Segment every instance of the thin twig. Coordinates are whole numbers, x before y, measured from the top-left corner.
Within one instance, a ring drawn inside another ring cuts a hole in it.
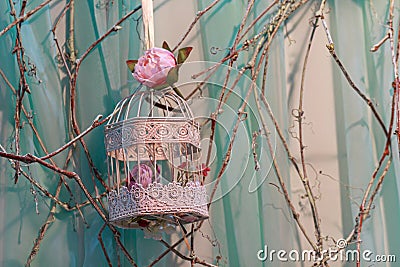
[[[252,71],[252,82],[243,100],[243,102],[238,111],[239,115],[233,128],[230,142],[221,167],[216,178],[214,186],[210,195],[210,203],[211,203],[215,194],[220,181],[231,158],[231,153],[237,132],[237,131],[242,120],[242,116],[246,107],[248,103],[247,102],[255,86],[254,82],[260,70],[261,66],[262,65],[258,65],[256,70]],[[246,68],[253,69],[257,58],[258,53],[264,46],[263,53],[267,51],[270,45],[280,26],[286,17],[291,7],[291,3],[286,2],[282,3],[283,11],[279,10],[276,15],[274,21],[273,19],[274,27],[270,30],[272,30],[268,35],[268,41],[265,35],[259,39],[258,45],[253,56],[249,62],[247,63]],[[264,40],[266,42],[264,45]],[[262,55],[265,56],[265,54]]]
[[[394,48],[393,34],[393,23],[394,1],[392,0],[390,2],[389,17],[389,31],[391,48],[392,56],[392,60],[394,71],[394,93],[392,98],[391,111],[391,115],[389,125],[389,129],[386,135],[386,143],[378,164],[371,178],[365,191],[363,199],[360,206],[360,211],[358,217],[359,224],[356,227],[357,241],[360,241],[361,233],[363,227],[363,223],[369,214],[374,199],[377,193],[381,187],[384,179],[390,166],[391,160],[389,159],[382,173],[374,190],[370,196],[370,192],[374,182],[376,178],[378,173],[381,168],[386,157],[390,156],[391,140],[391,135],[393,130],[396,111],[399,112],[398,107],[399,95],[398,72],[396,58]],[[357,250],[359,254],[361,251],[361,242],[357,242]],[[361,267],[361,263],[360,259],[357,259],[357,267]],[[399,124],[396,125],[399,127]]]
[[[311,239],[305,228],[303,224],[300,220],[300,215],[297,211],[292,202],[280,171],[279,166],[275,158],[274,151],[269,135],[270,130],[269,130],[263,114],[259,111],[259,116],[260,116],[264,133],[267,139],[270,154],[273,159],[273,163],[274,169],[278,179],[280,187],[277,186],[279,191],[284,195],[286,203],[292,214],[295,221],[303,235],[306,239],[310,245],[317,252],[318,248]],[[255,90],[254,94],[258,110],[261,110],[260,102],[260,98],[264,104],[267,109],[267,112],[274,124],[274,126],[279,135],[284,146],[288,156],[291,160],[295,167],[301,179],[303,179],[298,166],[291,154],[291,153],[283,136],[282,131],[279,126],[277,121],[269,105],[263,92],[259,95]],[[265,71],[262,75],[266,75]]]
[[[385,125],[382,119],[372,101],[363,93],[361,91],[356,85],[351,78],[349,74],[341,61],[338,57],[335,51],[334,44],[329,30],[326,25],[326,22],[323,16],[321,14],[321,20],[324,26],[324,29],[327,36],[328,42],[328,43],[327,47],[329,52],[337,64],[351,87],[361,98],[361,99],[365,101],[370,108],[374,116],[377,120],[379,124],[384,132],[387,137],[388,133]]]
[[[274,157],[275,150],[274,150],[269,137],[267,135],[267,141],[270,154],[273,162],[273,166],[275,171],[275,173],[279,182],[280,188],[282,190],[286,203],[287,204],[296,223],[303,235],[314,251],[319,251],[319,250],[318,246],[314,244],[314,243],[308,234],[304,226],[301,222],[300,220],[300,216],[293,204],[288,191],[282,175],[277,161],[275,155]],[[265,129],[266,131],[269,129]]]
[[[174,52],[183,42],[189,34],[196,24],[200,19],[203,15],[213,8],[220,0],[215,0],[215,1],[211,3],[211,4],[201,11],[197,12],[196,16],[192,23],[191,23],[189,27],[183,36],[177,44],[172,50]]]
[[[103,224],[103,225],[100,230],[98,234],[98,240],[99,242],[104,255],[106,258],[107,263],[109,267],[112,267],[111,259],[110,259],[106,249],[103,241],[102,234],[104,230],[107,225],[108,224]]]
[[[278,4],[279,0],[276,0],[273,2],[264,10],[253,20],[243,33],[238,39],[239,41],[243,39],[246,35],[255,25],[258,21],[262,18],[277,4]]]
[[[98,39],[89,46],[79,59],[77,59],[76,73],[78,73],[80,65],[81,65],[83,60],[89,55],[91,51],[107,37],[111,34],[111,33],[116,32],[121,29],[120,24],[121,24],[127,19],[139,10],[141,9],[141,5],[139,5],[125,15],[118,21],[105,33]],[[77,74],[74,75],[77,76]]]
[[[51,31],[53,34],[53,39],[56,45],[57,49],[58,52],[62,60],[64,66],[67,72],[69,79],[73,78],[72,77],[71,71],[64,54],[58,41],[58,39],[56,33],[57,26],[58,26],[61,20],[65,15],[69,9],[71,5],[72,2],[70,1],[64,6],[63,10],[54,23],[54,24]]]
[[[298,126],[300,159],[302,168],[303,175],[301,179],[311,208],[312,216],[315,230],[315,234],[317,239],[318,254],[320,254],[323,246],[322,241],[322,235],[321,230],[320,219],[318,211],[315,200],[315,197],[310,185],[305,158],[304,150],[305,148],[303,134],[303,124],[304,112],[303,107],[304,91],[305,75],[306,73],[308,60],[313,42],[318,23],[319,17],[323,15],[325,3],[327,1],[323,0],[321,2],[319,11],[317,13],[311,32],[304,60],[301,76],[301,80],[299,102],[298,108],[296,116]]]
[[[164,240],[160,240],[161,243],[165,246],[171,251],[176,254],[176,255],[184,260],[188,261],[192,261],[192,258],[186,256],[181,253],[177,250],[171,246],[165,241]],[[184,236],[184,241],[187,237],[188,236]]]
[[[360,96],[362,100],[364,100],[371,110],[374,116],[378,122],[382,130],[385,134],[385,136],[388,136],[388,132],[385,125],[374,104],[365,94],[361,92],[361,91],[355,84],[352,80],[349,74],[339,58],[338,57],[333,47],[333,50],[332,47],[328,47],[328,49],[331,55],[339,67],[352,89]]]
[[[11,29],[16,25],[25,21],[34,14],[39,11],[53,0],[47,0],[39,5],[34,9],[28,12],[23,16],[21,16],[15,20],[7,26],[1,31],[0,32],[0,36],[4,35],[7,32]]]
[[[49,228],[55,220],[54,213],[55,215],[56,210],[56,206],[53,202],[51,209],[45,222],[41,227],[39,231],[38,237],[36,239],[33,247],[30,254],[29,255],[26,263],[25,266],[30,266],[31,262],[33,261],[39,250],[41,242],[44,238],[45,234]],[[60,179],[58,183],[56,191],[55,198],[58,198],[62,184],[62,180]]]
[[[372,52],[374,52],[378,51],[379,48],[390,38],[390,34],[386,34],[384,38],[383,38],[369,50]]]
[[[22,102],[21,104],[21,108],[34,134],[37,139],[40,146],[44,152],[44,153],[48,154],[49,153],[38,131],[33,122],[32,117],[26,110]],[[17,91],[12,85],[7,78],[2,70],[0,68],[0,75],[2,76],[6,83],[12,91],[15,96],[17,92]],[[68,184],[68,183],[65,182],[64,177],[60,176],[67,190],[71,197],[72,198],[74,198],[73,194]],[[40,188],[40,189],[43,193],[51,195],[46,191],[37,183],[36,187]],[[24,174],[23,170],[20,170],[23,175],[27,178],[28,178],[28,176]],[[56,164],[55,163],[51,158],[50,161],[54,166]],[[57,201],[56,198],[51,198],[55,201]],[[15,165],[19,165],[15,162],[14,163]],[[58,204],[63,205],[59,204],[62,202],[60,200]],[[7,152],[4,149],[3,152]]]
[[[21,109],[23,94],[26,90],[28,88],[27,83],[25,77],[25,70],[24,53],[22,47],[22,42],[20,28],[20,23],[16,23],[16,33],[15,46],[12,53],[15,53],[19,70],[19,85],[16,91],[16,100],[14,118],[15,140],[14,142],[15,146],[15,151],[16,155],[20,155],[20,129],[21,131],[20,117]],[[20,163],[16,161],[15,168],[14,183],[17,183],[20,172]],[[17,22],[17,16],[13,1],[9,0],[9,3],[11,11],[10,13],[15,19]]]
[[[81,131],[77,121],[76,112],[76,88],[78,75],[80,67],[83,61],[96,46],[113,32],[120,30],[120,24],[122,23],[141,8],[141,6],[139,6],[129,12],[124,16],[112,27],[103,35],[97,40],[93,43],[88,48],[79,59],[77,59],[72,78],[70,82],[70,104],[71,122],[74,133],[78,136],[81,134]],[[97,179],[102,185],[103,187],[107,188],[106,184],[101,177],[101,175],[95,166],[85,141],[83,139],[79,139],[80,142],[83,148],[88,161],[92,171]]]
[[[119,238],[120,234],[112,224],[110,224],[103,211],[98,205],[95,199],[91,195],[78,174],[74,172],[65,170],[60,168],[45,161],[31,154],[27,154],[23,156],[13,154],[0,151],[0,157],[8,158],[8,159],[20,161],[29,164],[34,163],[38,163],[43,166],[60,174],[64,175],[69,178],[74,179],[94,208],[102,219],[113,233],[116,241],[118,245],[121,249],[126,257],[130,262],[133,266],[137,266],[133,259],[129,253],[121,242]]]
[[[92,130],[108,121],[111,116],[111,115],[108,116],[104,119],[103,120],[102,117],[102,115],[98,115],[94,120],[91,125],[90,127],[89,127],[74,138],[65,144],[61,147],[51,153],[48,154],[40,158],[43,160],[45,160],[51,158],[60,153],[72,145],[80,139],[92,131]],[[102,120],[100,122],[100,119],[102,119]]]
[[[194,258],[194,263],[196,263],[204,266],[211,267],[217,267],[217,265],[215,265],[208,263],[204,260],[201,260],[197,257]]]

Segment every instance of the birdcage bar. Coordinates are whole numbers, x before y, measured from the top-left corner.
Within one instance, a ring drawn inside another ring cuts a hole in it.
[[[127,158],[127,152],[125,148],[123,148],[123,163],[124,171],[125,175],[128,174],[126,178],[126,180],[129,180],[129,175],[130,171],[129,166],[129,162]],[[127,186],[129,186],[129,183],[127,183]]]
[[[110,168],[112,168],[112,164],[110,164],[110,161],[108,157],[107,156],[107,161],[106,159],[107,164],[107,168],[108,180],[107,178],[108,184],[108,188],[111,188],[111,184],[112,176],[111,174],[113,173],[113,170]],[[111,169],[111,172],[110,170]]]
[[[115,121],[111,121],[111,119],[108,123],[108,124],[112,124],[113,123],[118,122],[123,110],[123,108],[122,108],[125,104],[128,99],[126,98],[121,101],[121,104],[118,104],[116,109],[115,109],[118,113],[116,114],[119,114],[115,117]]]

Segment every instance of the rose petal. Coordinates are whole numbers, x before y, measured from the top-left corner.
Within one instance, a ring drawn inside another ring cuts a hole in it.
[[[139,82],[147,86],[152,88],[160,86],[166,84],[167,80],[168,73],[171,68],[176,66],[176,60],[173,54],[169,51],[165,49],[161,48],[153,48],[146,51],[144,56],[140,57],[138,61],[139,62],[135,65],[135,69],[133,73],[133,77]]]

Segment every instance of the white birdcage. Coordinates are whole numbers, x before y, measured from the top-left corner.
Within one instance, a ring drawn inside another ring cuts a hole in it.
[[[139,92],[124,99],[118,103],[105,129],[105,143],[107,152],[109,193],[108,198],[109,221],[117,226],[125,228],[144,228],[150,225],[162,227],[166,221],[170,224],[189,223],[208,218],[207,197],[206,190],[204,185],[205,167],[201,162],[200,143],[200,130],[187,103],[180,97],[168,90],[156,91],[152,89]]]

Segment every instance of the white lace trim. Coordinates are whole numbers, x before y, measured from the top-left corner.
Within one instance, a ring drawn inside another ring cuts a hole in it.
[[[117,190],[111,190],[108,195],[109,215],[110,222],[123,220],[139,216],[149,215],[178,214],[185,213],[196,217],[200,220],[208,217],[208,211],[207,206],[208,202],[206,190],[205,186],[196,185],[194,182],[190,182],[184,187],[177,183],[170,183],[165,185],[154,182],[146,188],[139,184],[130,190],[124,186],[119,189],[119,194]],[[186,220],[182,216],[181,220]]]

